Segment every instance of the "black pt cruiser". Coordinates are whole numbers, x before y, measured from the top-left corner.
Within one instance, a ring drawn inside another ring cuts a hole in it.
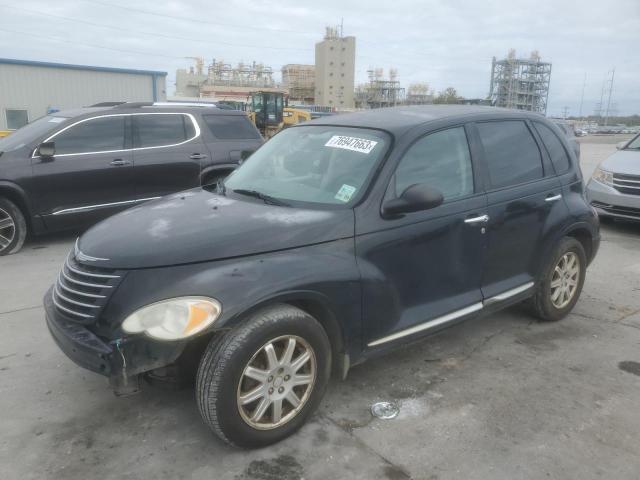
[[[184,364],[197,364],[196,399],[204,421],[226,442],[243,447],[261,447],[285,438],[301,426],[319,404],[331,374],[344,377],[349,368],[371,356],[459,322],[485,315],[526,299],[539,319],[553,321],[565,317],[578,301],[587,268],[600,246],[598,216],[585,200],[582,177],[574,153],[557,127],[539,115],[488,107],[424,106],[375,110],[327,118],[285,130],[266,143],[223,183],[180,193],[127,210],[95,226],[79,239],[45,300],[47,324],[58,346],[77,364],[108,377],[117,394],[130,393],[138,389],[138,379]]]

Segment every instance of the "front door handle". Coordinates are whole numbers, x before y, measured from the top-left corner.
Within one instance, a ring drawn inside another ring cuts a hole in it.
[[[202,159],[207,158],[207,155],[198,153],[192,153],[189,158],[191,159],[198,160]]]
[[[489,221],[490,217],[486,214],[478,216],[468,218],[464,220],[464,223],[472,225],[477,224],[486,223]]]
[[[130,164],[130,162],[126,160],[120,159],[116,159],[111,162],[110,161],[110,165],[117,166],[122,166]]]
[[[563,195],[559,194],[555,194],[557,195],[551,195],[546,197],[545,200],[547,202],[553,202],[561,199]]]

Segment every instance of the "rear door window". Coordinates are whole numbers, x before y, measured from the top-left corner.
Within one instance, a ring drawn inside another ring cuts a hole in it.
[[[223,140],[248,139],[260,139],[260,134],[252,124],[247,117],[238,115],[203,115],[204,121],[211,133],[217,138]]]
[[[182,143],[191,138],[188,134],[189,130],[193,131],[192,127],[188,129],[187,124],[191,122],[190,118],[183,114],[144,114],[144,115],[134,115],[134,136],[136,148],[155,147],[173,145]]]
[[[55,144],[56,155],[67,154],[74,154],[96,152],[106,152],[124,149],[125,137],[125,116],[108,116],[106,117],[100,117],[84,121],[68,128],[55,136],[51,139]]]
[[[534,122],[534,125],[539,134],[553,164],[555,170],[557,174],[561,174],[567,171],[570,166],[570,161],[566,151],[561,142],[554,132],[547,126],[538,122]]]
[[[485,151],[491,184],[492,188],[500,188],[524,183],[543,178],[543,170],[541,154],[535,141],[525,122],[509,120],[479,123],[477,125],[481,141]]]
[[[407,188],[412,185],[422,183],[439,189],[442,193],[445,201],[469,195],[474,192],[472,163],[464,127],[457,127],[433,133],[422,138],[412,145],[403,157],[396,171],[395,182],[396,195],[400,195]]]

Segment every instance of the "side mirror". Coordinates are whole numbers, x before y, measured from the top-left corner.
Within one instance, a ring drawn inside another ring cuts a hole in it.
[[[443,203],[443,196],[441,191],[435,188],[425,184],[415,184],[408,187],[398,198],[389,200],[384,203],[382,207],[382,214],[386,217],[394,216],[418,211],[422,211],[437,207]]]
[[[616,147],[619,151],[620,150],[624,149],[628,142],[629,141],[622,141],[618,143],[617,142]]]
[[[44,142],[39,145],[39,146],[37,150],[38,155],[43,158],[52,159],[55,155],[55,143],[53,142]]]

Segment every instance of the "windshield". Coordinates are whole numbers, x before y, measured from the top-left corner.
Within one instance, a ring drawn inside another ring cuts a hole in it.
[[[625,148],[625,149],[629,149],[640,150],[640,135],[637,135]]]
[[[19,149],[52,130],[58,126],[62,122],[66,121],[68,117],[54,116],[44,116],[28,124],[12,133],[0,141],[0,152],[10,152]]]
[[[375,130],[330,126],[305,126],[285,130],[274,137],[258,150],[224,182],[227,190],[253,191],[286,201],[293,201],[335,205],[344,205],[350,203],[366,185],[368,179],[386,150],[390,140],[387,134]]]

